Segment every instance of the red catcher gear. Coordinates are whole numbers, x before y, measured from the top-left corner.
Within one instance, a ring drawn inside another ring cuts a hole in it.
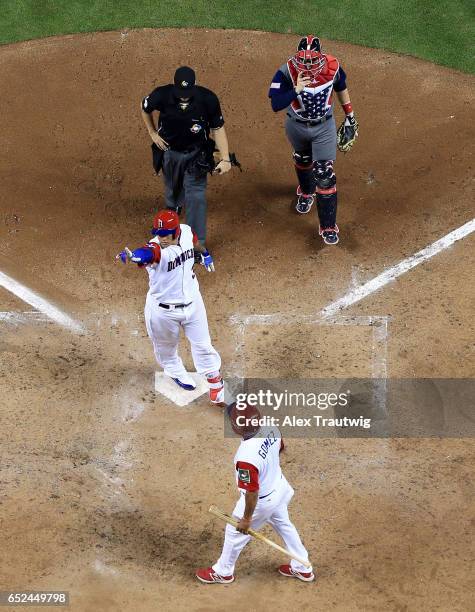
[[[177,213],[171,210],[162,210],[155,215],[153,222],[152,234],[164,237],[165,236],[172,234],[174,239],[179,231],[180,222]]]
[[[290,59],[298,71],[299,72],[307,73],[310,77],[315,78],[322,70],[325,64],[325,57],[321,50],[320,39],[311,35],[308,35],[300,40],[297,49],[297,53]]]

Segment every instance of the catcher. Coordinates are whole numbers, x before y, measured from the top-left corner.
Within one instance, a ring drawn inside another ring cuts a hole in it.
[[[358,134],[358,124],[354,115],[346,82],[346,74],[336,58],[322,52],[319,38],[309,35],[300,40],[297,49],[297,53],[278,69],[270,85],[269,95],[274,113],[287,108],[286,135],[294,150],[293,155],[298,180],[296,210],[300,214],[306,214],[310,211],[316,195],[319,221],[319,233],[326,244],[337,244],[339,229],[336,222],[337,206],[337,195],[336,178],[333,167],[336,156],[336,146],[341,151],[346,152],[350,150]],[[332,95],[334,90],[345,113],[345,119],[337,132],[333,110]]]

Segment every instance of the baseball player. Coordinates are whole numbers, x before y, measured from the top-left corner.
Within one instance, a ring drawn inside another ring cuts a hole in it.
[[[260,415],[255,407],[238,408],[234,402],[226,408],[233,430],[243,438],[234,458],[235,475],[238,488],[241,495],[233,511],[233,515],[239,520],[237,528],[227,523],[222,553],[217,562],[211,567],[198,569],[195,576],[202,582],[212,584],[216,583],[227,584],[234,582],[234,568],[239,555],[251,538],[247,533],[249,528],[258,530],[268,522],[282,538],[289,551],[308,561],[308,554],[295,527],[290,520],[287,507],[295,492],[283,475],[280,465],[280,452],[285,448],[278,427],[260,427],[256,423]],[[307,582],[313,581],[315,577],[312,569],[292,559],[290,564],[281,565],[278,570],[281,575],[295,578]]]
[[[187,372],[177,350],[181,327],[190,343],[193,361],[197,372],[206,376],[209,386],[209,394],[211,403],[221,405],[224,400],[224,384],[220,373],[221,359],[211,343],[205,307],[199,289],[199,285],[193,268],[196,258],[210,272],[214,272],[214,264],[212,256],[199,242],[189,225],[180,224],[177,212],[166,210],[158,212],[154,219],[152,233],[154,237],[144,246],[133,251],[126,248],[115,257],[125,263],[130,260],[140,267],[145,267],[149,276],[149,286],[145,307],[145,321],[148,334],[152,342],[157,361],[167,375],[171,377],[177,385],[186,390],[194,390],[196,386],[194,380]]]
[[[173,84],[158,87],[142,100],[142,117],[153,143],[155,172],[163,171],[166,207],[179,213],[185,205],[187,222],[196,233],[200,242],[205,245],[207,204],[206,197],[207,173],[214,167],[213,152],[215,143],[220,160],[212,174],[223,174],[232,169],[226,132],[218,98],[210,89],[195,85],[196,75],[190,67],[182,66],[176,70]],[[155,111],[159,113],[157,125],[153,115]]]
[[[272,108],[275,112],[286,109],[287,115],[285,127],[287,137],[293,148],[293,156],[298,180],[296,210],[301,215],[309,212],[316,196],[319,221],[319,233],[326,244],[337,244],[339,229],[336,222],[337,206],[337,195],[336,178],[333,167],[336,156],[336,147],[345,152],[351,148],[358,134],[358,124],[355,118],[346,82],[346,74],[336,58],[322,52],[319,38],[309,35],[300,40],[296,54],[278,69],[272,80],[269,92]],[[337,132],[334,119],[332,96],[334,90],[345,113],[345,119]]]

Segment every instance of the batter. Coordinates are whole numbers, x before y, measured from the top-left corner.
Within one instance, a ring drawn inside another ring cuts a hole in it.
[[[199,242],[189,225],[180,224],[176,211],[164,210],[155,215],[152,232],[155,236],[144,247],[131,251],[127,247],[116,257],[125,263],[131,261],[146,269],[149,276],[149,285],[144,312],[147,331],[152,342],[156,359],[166,374],[172,378],[177,385],[186,390],[194,390],[196,386],[194,380],[187,372],[177,350],[181,328],[190,342],[193,361],[197,372],[207,377],[210,400],[213,404],[222,405],[224,398],[224,384],[220,373],[221,359],[211,342],[205,306],[200,292],[197,278],[193,269],[196,258],[210,272],[214,272],[214,264],[212,256]]]

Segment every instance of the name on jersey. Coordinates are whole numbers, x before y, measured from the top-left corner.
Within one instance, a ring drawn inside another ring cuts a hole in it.
[[[180,255],[175,258],[175,259],[168,262],[168,266],[167,271],[169,272],[173,270],[184,263],[184,262],[193,257],[194,259],[194,249],[192,248],[185,251]]]
[[[271,447],[279,440],[275,435],[273,431],[271,431],[261,445],[258,452],[259,456],[265,459]]]

